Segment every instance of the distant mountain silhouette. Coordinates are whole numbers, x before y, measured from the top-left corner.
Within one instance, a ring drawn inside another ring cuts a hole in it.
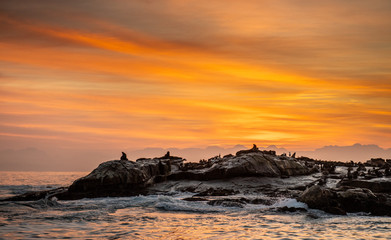
[[[129,160],[135,160],[142,157],[154,157],[163,156],[168,150],[173,155],[180,156],[191,162],[197,162],[201,159],[207,159],[219,155],[234,154],[240,150],[251,148],[251,146],[237,145],[229,148],[225,148],[217,146],[211,146],[204,148],[147,148],[139,150],[125,149],[94,150],[94,149],[75,150],[65,149],[44,149],[28,148],[16,150],[12,149],[8,149],[0,150],[0,170],[5,171],[89,171],[95,167],[100,163],[112,159],[120,159],[122,150],[126,153]],[[370,159],[379,157],[387,159],[391,159],[391,149],[384,149],[376,145],[367,145],[355,144],[351,146],[327,146],[311,151],[297,151],[296,156],[305,156],[317,159],[327,160],[364,162]],[[280,148],[274,145],[266,147],[257,146],[261,150],[274,150],[279,154],[291,152],[293,155],[294,149],[290,149]]]
[[[373,158],[382,157],[380,158],[391,159],[391,149],[384,149],[376,145],[363,145],[358,143],[351,146],[327,146],[311,151],[297,151],[297,156],[305,156],[317,159],[336,161],[348,161],[363,162]],[[248,147],[241,145],[237,145],[231,148],[224,148],[216,146],[211,146],[204,148],[186,148],[182,149],[176,148],[147,148],[140,150],[132,151],[128,150],[128,155],[135,159],[142,157],[154,157],[162,155],[169,151],[174,155],[180,156],[192,162],[202,159],[207,159],[220,154],[222,156],[228,154],[234,154],[240,150],[247,149]],[[273,150],[277,152],[277,154],[287,153],[291,152],[293,154],[296,150],[289,150],[285,148],[280,148],[274,145],[266,147],[257,147],[261,150]]]
[[[317,149],[313,151],[301,151],[296,154],[300,155],[320,159],[327,160],[346,161],[350,161],[352,160],[356,162],[360,161],[364,162],[372,158],[380,158],[391,159],[391,148],[387,149],[384,149],[376,145],[364,145],[357,143],[351,146],[327,146]]]

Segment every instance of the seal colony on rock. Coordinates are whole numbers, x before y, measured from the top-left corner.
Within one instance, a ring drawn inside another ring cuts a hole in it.
[[[137,159],[136,162],[130,161],[123,162],[120,160],[109,161],[101,164],[88,175],[75,181],[69,188],[67,193],[63,193],[58,197],[61,199],[74,199],[86,197],[127,196],[143,193],[153,184],[163,182],[169,180],[194,180],[205,181],[223,179],[228,179],[238,177],[281,177],[310,174],[313,171],[292,158],[276,156],[275,152],[261,151],[254,145],[252,149],[240,151],[234,156],[226,156],[222,158],[214,158],[206,163],[202,162],[197,166],[184,164],[185,159],[175,156],[171,156],[169,151],[164,156],[155,158],[145,158]]]
[[[277,155],[275,151],[260,151],[255,144],[251,149],[238,151],[235,155],[216,156],[207,160],[202,160],[198,163],[185,163],[185,159],[171,155],[169,151],[163,157],[149,158],[140,158],[135,161],[129,160],[123,151],[120,160],[113,160],[102,163],[88,175],[74,181],[70,186],[47,191],[28,193],[2,200],[8,201],[38,200],[38,199],[55,197],[60,200],[72,200],[84,198],[132,196],[142,194],[164,194],[172,190],[195,193],[193,197],[183,199],[189,201],[206,201],[211,205],[221,205],[233,207],[237,207],[247,203],[258,204],[270,204],[270,199],[257,198],[253,200],[243,197],[239,199],[233,198],[215,199],[211,196],[257,195],[280,196],[295,198],[313,208],[317,208],[333,214],[346,214],[346,212],[370,212],[375,215],[386,215],[391,216],[391,181],[387,178],[383,181],[366,180],[359,174],[366,168],[362,165],[358,165],[355,176],[353,180],[352,164],[343,164],[348,167],[347,176],[339,174],[336,170],[337,162],[316,161],[305,157],[296,158],[295,153],[291,156],[285,154]],[[330,186],[328,179],[343,179],[335,186]],[[379,174],[386,175],[388,167],[383,170],[376,169]],[[299,180],[299,176],[304,176],[312,174],[314,175]],[[355,203],[354,208],[349,203]]]
[[[260,151],[255,144],[252,149],[239,151],[235,155],[227,155],[223,157],[215,157],[199,163],[184,163],[186,160],[181,157],[173,156],[168,151],[163,157],[149,158],[141,158],[134,161],[129,160],[123,151],[120,160],[114,160],[105,162],[101,164],[88,175],[74,181],[72,185],[68,187],[65,192],[63,188],[58,194],[54,191],[49,194],[55,196],[59,199],[73,199],[103,197],[128,196],[136,195],[146,193],[149,187],[155,184],[167,181],[196,180],[202,181],[217,180],[222,180],[240,177],[284,177],[309,174],[317,170],[309,168],[295,159],[284,156],[279,156],[273,151]],[[26,195],[24,199],[34,198],[36,195]],[[23,196],[17,196],[12,199],[22,200]]]

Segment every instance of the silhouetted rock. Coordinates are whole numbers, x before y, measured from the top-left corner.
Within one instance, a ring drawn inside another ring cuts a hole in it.
[[[366,171],[366,168],[364,164],[361,163],[357,166],[359,167],[355,170],[358,171]]]
[[[327,174],[335,174],[335,170],[337,165],[335,163],[331,162],[324,162],[321,168],[322,172],[325,172]]]
[[[120,160],[114,160],[105,162],[101,164],[88,175],[74,181],[72,185],[60,191],[50,192],[40,192],[32,193],[27,196],[19,196],[19,200],[28,199],[35,199],[47,196],[55,196],[59,199],[74,199],[100,197],[115,196],[130,196],[140,194],[148,193],[148,188],[156,183],[160,183],[169,180],[197,180],[201,181],[216,180],[224,180],[229,178],[244,177],[286,177],[290,176],[310,174],[311,170],[299,161],[291,158],[285,158],[275,155],[275,152],[261,151],[254,145],[252,149],[238,152],[236,156],[232,155],[227,155],[222,158],[218,156],[205,160],[201,160],[200,163],[182,164],[186,160],[179,157],[173,156],[168,152],[163,157],[155,158],[143,158],[139,159],[135,162],[127,160],[126,154],[124,152]],[[199,194],[202,196],[226,196],[238,193],[235,190],[221,189],[207,190]],[[286,190],[277,190],[270,189],[267,191],[280,194]]]
[[[385,168],[385,176],[387,177],[391,176],[391,168],[388,164]]]
[[[73,199],[85,197],[124,196],[139,194],[143,192],[147,187],[157,182],[163,182],[167,179],[175,180],[186,179],[207,180],[233,178],[238,177],[261,176],[277,177],[309,174],[311,170],[298,162],[293,160],[282,159],[278,156],[267,154],[260,151],[254,146],[249,152],[238,154],[235,156],[224,158],[219,157],[205,162],[206,167],[201,169],[182,171],[180,165],[185,160],[179,157],[172,156],[168,153],[162,157],[151,159],[139,159],[135,162],[119,160],[110,161],[103,163],[88,175],[75,181],[69,188],[68,192],[59,197],[63,199]],[[234,193],[222,190],[214,190],[204,196],[217,195],[230,195]]]
[[[58,195],[63,194],[67,192],[68,188],[64,187],[61,187],[59,188],[43,191],[27,192],[27,193],[20,195],[14,196],[3,200],[8,201],[35,201],[41,199],[49,199]]]
[[[75,181],[69,188],[67,195],[60,196],[61,198],[78,199],[76,198],[93,197],[120,196],[125,196],[138,194],[148,186],[152,185],[154,182],[154,178],[161,175],[165,176],[170,173],[170,165],[169,161],[165,161],[154,159],[136,162],[117,160],[110,161],[102,163],[94,170],[90,174]]]
[[[359,180],[343,180],[339,182],[337,186],[346,186],[360,188],[365,188],[370,190],[373,192],[391,193],[391,181],[385,181],[381,179],[377,180],[367,180],[361,179]]]
[[[227,196],[237,194],[238,192],[231,189],[217,189],[209,188],[209,189],[199,193],[193,196],[196,196]]]
[[[244,201],[251,204],[260,204],[269,206],[273,204],[274,203],[276,202],[270,199],[258,198],[254,198],[256,199],[245,199]]]
[[[386,160],[381,158],[372,158],[365,163],[369,166],[377,167],[381,167],[386,164]]]
[[[174,180],[186,179],[201,180],[207,180],[224,179],[237,177],[262,176],[273,177],[290,176],[310,174],[312,170],[299,162],[289,158],[283,158],[262,152],[254,148],[249,150],[239,151],[236,156],[224,158],[213,164],[209,165],[206,164],[201,168],[186,169],[186,171],[178,171],[171,174],[167,179]],[[194,165],[198,166],[195,162]]]
[[[219,199],[215,200],[211,200],[206,203],[213,206],[233,207],[242,208],[243,208],[243,204],[245,204],[245,202],[243,202],[239,199]]]
[[[302,212],[306,212],[308,211],[304,208],[300,208],[292,207],[283,206],[285,207],[281,207],[276,210],[279,212],[298,212],[296,211]]]
[[[194,197],[185,198],[181,200],[188,201],[209,201],[209,200],[205,198],[196,197],[192,196]]]
[[[332,214],[344,215],[348,212],[368,212],[374,215],[386,215],[391,216],[391,202],[389,198],[376,196],[373,192],[368,189],[362,188],[328,188],[317,185],[314,185],[305,191],[298,199],[298,200],[307,204],[311,208],[319,209]]]
[[[368,173],[362,172],[365,168],[363,164],[330,162],[302,157],[276,155],[276,151],[261,151],[254,145],[251,149],[239,151],[234,155],[226,155],[222,158],[218,155],[207,160],[202,159],[199,163],[184,163],[185,159],[172,155],[168,151],[164,156],[156,158],[141,158],[134,162],[128,160],[124,152],[120,160],[115,160],[102,163],[88,175],[77,180],[69,188],[60,188],[47,191],[33,192],[1,200],[10,201],[46,200],[56,197],[61,200],[99,197],[130,196],[141,194],[161,194],[174,191],[191,192],[195,194],[192,198],[183,199],[187,201],[207,201],[210,206],[241,207],[245,204],[255,204],[272,205],[276,198],[284,197],[295,198],[308,204],[309,207],[320,209],[333,214],[345,214],[349,212],[370,212],[374,215],[391,215],[391,182],[389,177],[377,178],[391,173],[388,161],[383,165],[383,169],[375,168],[368,169]],[[337,188],[326,188],[337,182],[332,179],[337,179],[346,175],[340,171],[345,167],[349,167],[348,176],[352,179],[345,179],[339,183]],[[322,175],[318,174],[308,177],[293,178],[289,176],[306,175],[317,172],[319,168],[323,169]],[[276,211],[303,211],[299,209],[285,207]],[[356,165],[362,169],[352,172]],[[249,194],[249,198],[243,197],[243,194]],[[252,198],[255,196],[264,196],[264,198]],[[374,179],[365,181],[364,177]]]

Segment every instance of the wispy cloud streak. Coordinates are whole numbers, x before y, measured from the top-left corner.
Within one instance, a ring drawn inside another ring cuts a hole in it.
[[[249,1],[238,5],[237,1],[218,2],[168,1],[164,3],[137,1],[96,2],[82,1],[55,2],[39,0],[34,2],[24,1],[25,5],[9,2],[3,4],[0,10],[0,26],[7,31],[0,32],[0,131],[5,147],[32,145],[36,147],[62,145],[69,147],[142,147],[146,146],[169,147],[174,145],[180,147],[261,143],[308,149],[330,144],[348,145],[358,142],[365,144],[373,143],[390,148],[391,114],[391,68],[389,43],[391,39],[391,6],[388,1],[373,1],[370,5],[362,1],[355,4],[351,1],[278,1]]]

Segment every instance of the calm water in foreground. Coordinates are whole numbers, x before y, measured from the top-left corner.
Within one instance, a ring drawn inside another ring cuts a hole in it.
[[[276,207],[284,206],[295,207],[307,207],[295,200],[282,198],[272,206],[256,205],[249,204],[242,208],[214,206],[210,206],[203,202],[189,202],[181,200],[193,194],[172,192],[168,195],[160,195],[114,198],[87,199],[71,201],[42,200],[31,202],[0,202],[0,239],[31,239],[35,238],[56,239],[367,239],[391,239],[391,217],[373,217],[362,214],[354,214],[347,216],[333,216],[317,210],[308,209],[308,212],[282,213],[276,211]],[[22,172],[0,172],[0,197],[2,198],[34,190],[41,190],[70,185],[77,178],[86,175],[86,173]]]

